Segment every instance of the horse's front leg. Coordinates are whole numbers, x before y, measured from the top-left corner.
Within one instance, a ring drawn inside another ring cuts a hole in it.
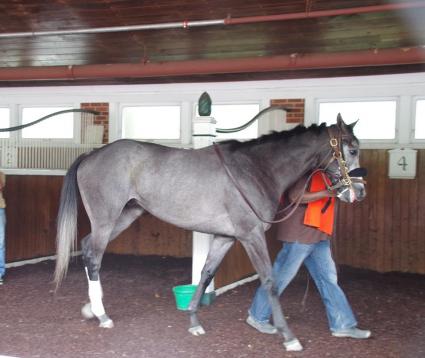
[[[256,228],[251,234],[240,240],[246,250],[249,257],[260,278],[261,282],[267,291],[272,310],[273,321],[274,325],[284,338],[284,345],[287,351],[301,351],[303,348],[299,341],[294,335],[287,324],[280,305],[277,291],[272,274],[272,267],[266,243],[264,232],[261,228]]]
[[[189,305],[188,310],[190,318],[190,327],[187,331],[196,336],[205,334],[205,331],[199,321],[197,315],[197,311],[200,305],[201,298],[214,276],[222,260],[236,240],[232,237],[214,236],[207,257],[206,261],[201,273],[201,277],[195,293]]]
[[[90,301],[90,303],[85,304],[82,308],[81,312],[85,319],[89,319],[97,317],[99,321],[99,326],[103,328],[113,328],[114,325],[112,319],[106,314],[103,303],[103,294],[99,274],[101,262],[106,245],[102,244],[97,246],[93,245],[93,235],[88,235],[82,243],[83,258],[85,266],[85,270],[88,282],[88,294]]]

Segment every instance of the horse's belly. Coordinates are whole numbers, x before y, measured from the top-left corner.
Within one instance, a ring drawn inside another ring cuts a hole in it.
[[[171,210],[170,212],[158,211],[154,209],[148,211],[155,216],[164,221],[184,229],[193,231],[230,236],[234,236],[235,233],[230,219],[227,213],[218,214],[218,215],[211,212],[207,213],[203,213],[192,208],[189,210]]]

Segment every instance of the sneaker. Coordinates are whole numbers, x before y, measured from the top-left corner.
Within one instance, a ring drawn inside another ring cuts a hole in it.
[[[0,277],[0,285],[3,285],[3,279],[4,278]]]
[[[363,330],[356,327],[351,327],[353,328],[344,329],[332,332],[332,336],[339,337],[347,337],[357,339],[366,339],[370,337],[371,335],[371,331],[369,330]]]
[[[249,315],[247,319],[246,318],[246,323],[255,329],[262,333],[269,334],[276,334],[278,329],[268,322],[261,323],[261,322],[256,321],[253,317]]]

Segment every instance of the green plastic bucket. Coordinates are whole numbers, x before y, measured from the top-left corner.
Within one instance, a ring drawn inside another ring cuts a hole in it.
[[[196,290],[197,286],[198,285],[179,285],[181,286],[176,286],[172,289],[175,297],[177,309],[182,310],[187,310],[191,300]]]

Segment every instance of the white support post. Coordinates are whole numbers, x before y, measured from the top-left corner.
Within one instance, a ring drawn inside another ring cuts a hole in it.
[[[205,263],[209,251],[212,235],[198,232],[193,232],[193,244],[192,267],[192,284],[196,285],[199,284],[202,269]],[[212,145],[215,139],[216,133],[216,128],[215,130],[216,122],[213,117],[202,116],[204,117],[195,117],[193,121],[193,148],[196,149]],[[214,282],[212,281],[205,291],[207,293],[214,291]],[[204,189],[208,191],[208,188]]]

